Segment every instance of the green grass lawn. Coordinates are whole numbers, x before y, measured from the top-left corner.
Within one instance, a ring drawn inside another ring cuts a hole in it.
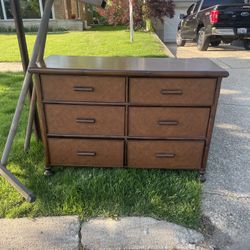
[[[113,56],[114,54],[117,56],[150,56],[159,57],[166,56],[160,43],[153,37],[151,33],[141,32],[135,32],[135,41],[131,44],[129,40],[129,32],[123,27],[107,27],[98,27],[94,28],[89,31],[79,32],[64,32],[52,33],[48,34],[45,56],[50,55],[57,55],[96,56]],[[4,62],[20,61],[20,58],[16,34],[12,33],[11,34],[3,33],[0,36],[0,61]],[[26,38],[30,55],[32,50],[36,36],[37,34],[27,33]]]
[[[75,214],[80,215],[82,219],[99,216],[109,216],[113,217],[125,215],[151,216],[155,218],[159,218],[185,225],[194,228],[198,228],[200,217],[200,198],[201,186],[197,179],[197,173],[192,171],[139,170],[131,169],[79,169],[65,168],[57,169],[56,174],[52,177],[43,177],[43,148],[41,142],[37,143],[32,137],[31,149],[29,153],[23,153],[23,147],[28,107],[26,106],[10,157],[8,168],[30,189],[38,196],[36,202],[32,204],[25,202],[21,196],[7,183],[0,176],[0,218],[7,217],[39,216],[60,215],[71,215]],[[0,73],[0,152],[2,152],[13,114],[23,77],[21,73],[12,74],[10,73]]]
[[[91,217],[104,216],[149,216],[163,219],[195,228],[199,227],[200,215],[200,200],[201,186],[197,178],[197,172],[191,171],[177,171],[124,169],[60,168],[56,170],[56,174],[52,177],[43,177],[44,157],[43,146],[32,138],[31,149],[28,153],[23,153],[23,147],[28,109],[26,104],[15,141],[10,155],[8,168],[30,189],[36,194],[37,198],[36,202],[31,204],[24,201],[22,197],[7,183],[0,176],[0,218],[10,217],[64,215],[78,215],[84,220]],[[133,56],[164,56],[164,52],[159,43],[148,33],[139,32],[135,34],[135,44],[129,44],[129,34],[123,29],[118,27],[112,33],[110,28],[104,28],[105,31],[98,30],[85,32],[74,32],[58,34],[50,34],[46,54],[102,55]],[[20,73],[0,73],[0,155],[4,146],[24,75]],[[0,35],[0,60],[11,61],[19,59],[16,42],[14,35]],[[28,40],[30,47],[34,39],[34,35],[29,35]],[[52,43],[57,40],[57,44]],[[7,49],[9,45],[12,49]]]

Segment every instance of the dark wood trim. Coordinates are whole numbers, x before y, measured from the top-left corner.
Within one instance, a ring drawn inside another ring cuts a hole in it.
[[[128,131],[128,127],[127,125],[129,121],[128,120],[129,115],[128,117],[129,107],[128,108],[129,99],[129,79],[130,78],[126,77],[125,82],[125,106],[126,104],[125,109],[125,119],[124,117],[125,124],[124,129],[125,127],[124,136],[125,134],[124,139],[124,165],[126,168],[127,164],[127,143]]]
[[[151,169],[157,169],[167,171],[171,171],[175,170],[180,171],[187,171],[196,170],[197,172],[197,169],[178,168],[167,168],[167,169],[163,167],[151,168],[140,168],[142,167],[136,169],[138,169],[150,170]],[[93,168],[93,167],[94,166],[85,165],[81,166],[77,165],[57,165],[53,164],[55,165],[50,165],[50,168],[57,168],[64,167],[81,168]],[[131,169],[135,169],[135,167],[131,167],[127,165],[123,167],[106,166],[104,167],[94,167],[94,168],[101,169]]]
[[[200,171],[201,174],[204,174],[206,170],[206,168],[208,157],[210,147],[213,131],[215,120],[216,113],[219,99],[220,92],[221,86],[222,78],[218,78],[216,86],[215,94],[214,99],[214,103],[212,107],[211,106],[210,116],[208,124],[207,133],[207,139],[205,144],[203,158],[202,165]]]
[[[97,106],[127,106],[132,107],[130,106],[137,107],[164,107],[183,108],[188,108],[192,107],[197,108],[210,108],[210,106],[206,105],[198,105],[188,104],[184,106],[182,105],[184,104],[177,105],[179,104],[165,104],[167,105],[161,104],[141,104],[137,103],[121,102],[115,102],[111,103],[103,102],[78,102],[68,101],[48,100],[46,101],[42,101],[42,103],[47,104],[53,104],[72,105],[78,105]]]
[[[144,76],[152,77],[163,78],[167,77],[180,78],[180,75],[183,78],[211,78],[224,77],[228,77],[228,73],[225,71],[210,71],[212,72],[206,71],[188,71],[190,72],[185,71],[167,72],[157,71],[153,72],[141,71],[127,71],[123,70],[123,71],[118,70],[108,71],[97,70],[71,69],[58,69],[44,68],[40,68],[30,67],[29,72],[36,74],[50,74],[71,75],[94,76],[98,75],[99,76],[118,76],[141,77],[146,77]]]
[[[49,133],[46,135],[50,138],[72,138],[85,139],[89,138],[98,139],[98,138],[103,139],[107,138],[108,139],[125,139],[130,140],[128,139],[150,140],[191,140],[189,141],[201,140],[206,141],[207,138],[203,137],[158,137],[154,136],[150,137],[151,136],[121,136],[97,135],[81,135],[63,134],[55,134]]]
[[[42,88],[40,79],[40,75],[36,75],[38,74],[34,75],[36,84],[35,86],[37,95],[38,105],[38,112],[40,120],[40,126],[42,134],[42,139],[45,151],[45,169],[49,167],[50,163],[50,157],[48,145],[47,136],[46,136],[48,132],[47,129],[46,119],[45,116],[44,105],[42,102]]]

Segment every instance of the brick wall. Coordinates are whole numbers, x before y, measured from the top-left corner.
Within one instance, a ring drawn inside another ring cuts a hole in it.
[[[55,0],[54,3],[54,9],[55,15],[55,19],[65,19],[66,17],[65,9],[64,0]]]

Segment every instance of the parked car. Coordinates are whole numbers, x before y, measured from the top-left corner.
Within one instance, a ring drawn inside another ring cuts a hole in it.
[[[195,41],[199,50],[203,51],[207,50],[209,46],[219,46],[220,42],[231,43],[235,40],[243,40],[245,49],[250,51],[250,0],[201,0],[191,5],[188,9],[186,15],[181,15],[180,18],[182,19],[178,27],[176,39],[177,46],[184,46],[187,41]]]

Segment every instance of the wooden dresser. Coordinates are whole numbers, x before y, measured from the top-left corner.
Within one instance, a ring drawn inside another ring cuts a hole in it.
[[[43,129],[42,133],[46,156],[46,162],[45,166],[47,174],[53,166],[106,167],[111,167],[181,169],[195,169],[200,171],[201,177],[204,176],[219,95],[222,77],[227,77],[228,73],[209,60],[197,59],[135,58],[87,57],[75,57],[51,56],[42,63],[31,68],[31,72],[35,73],[40,117]]]

